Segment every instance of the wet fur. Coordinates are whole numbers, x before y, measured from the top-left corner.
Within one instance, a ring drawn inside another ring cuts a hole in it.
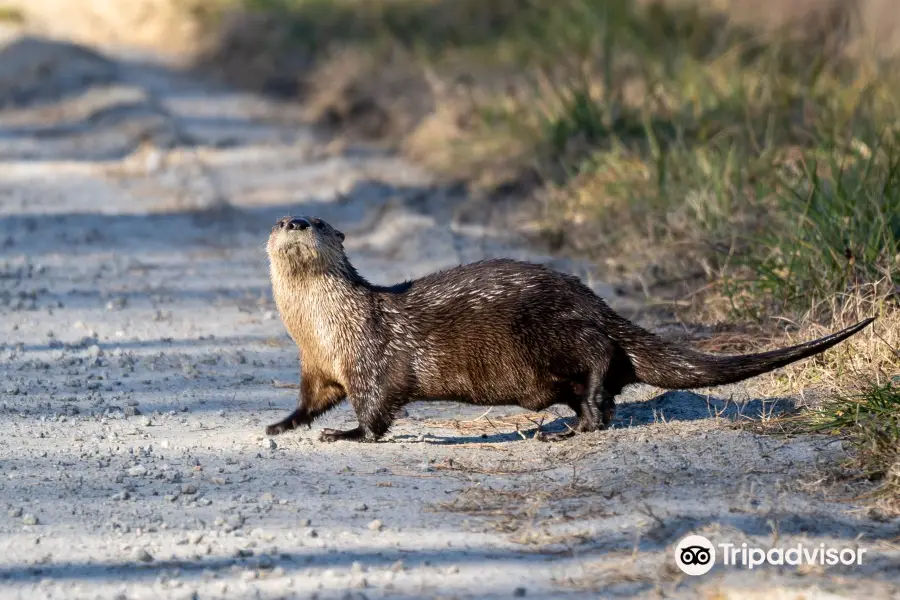
[[[301,364],[301,388],[298,408],[286,418],[265,429],[270,436],[307,424],[348,398],[360,424],[351,431],[324,430],[320,439],[374,441],[388,432],[398,408],[415,400],[452,400],[481,405],[516,405],[535,412],[557,404],[569,405],[579,418],[575,430],[558,437],[605,428],[613,418],[615,398],[629,384],[644,383],[667,389],[688,389],[738,382],[821,352],[869,325],[873,318],[820,340],[772,352],[740,356],[707,356],[662,339],[619,316],[577,278],[534,264],[505,259],[485,260],[449,269],[389,287],[370,285],[350,264],[341,245],[345,235],[315,217],[287,217],[274,226],[267,246],[274,297],[284,324],[298,346]],[[284,230],[285,219],[304,219],[313,225],[302,231]]]

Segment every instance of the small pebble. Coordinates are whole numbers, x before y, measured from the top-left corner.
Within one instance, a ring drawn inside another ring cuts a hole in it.
[[[369,508],[366,504],[362,503],[357,505],[354,508],[355,511],[365,511]]]
[[[231,515],[225,520],[225,524],[229,530],[234,530],[239,529],[243,526],[244,518],[240,515]]]
[[[128,475],[134,477],[144,476],[147,472],[147,468],[142,465],[137,465],[128,469]]]
[[[390,568],[391,571],[396,573],[397,572],[405,571],[406,567],[402,560],[397,560]]]
[[[120,310],[124,308],[127,303],[127,299],[124,297],[119,297],[109,301],[106,308],[110,311]]]
[[[134,559],[140,562],[152,562],[154,559],[152,555],[144,548],[135,548],[132,554]]]
[[[527,592],[526,588],[522,587],[517,587],[513,592],[513,596],[516,597],[525,597]]]
[[[262,443],[262,446],[267,449],[273,450],[277,448],[277,444],[274,439],[269,438],[265,438]]]
[[[368,529],[374,531],[381,531],[383,528],[383,523],[381,520],[378,519],[371,521],[368,526]]]
[[[34,515],[29,513],[23,515],[22,520],[23,524],[28,525],[36,525],[39,523],[39,519]]]
[[[23,512],[24,511],[20,508],[13,508],[8,511],[8,516],[12,518],[18,518],[22,516]]]
[[[181,493],[185,495],[192,495],[198,493],[198,487],[194,484],[190,483],[186,483],[181,485]]]

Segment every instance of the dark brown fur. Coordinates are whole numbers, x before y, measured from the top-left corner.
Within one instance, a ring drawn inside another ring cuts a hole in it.
[[[667,389],[686,389],[727,384],[753,377],[821,352],[856,333],[875,319],[868,319],[830,336],[781,350],[741,356],[709,356],[664,340],[619,316],[577,278],[534,264],[504,259],[482,261],[442,271],[390,287],[373,286],[356,272],[343,251],[344,235],[315,217],[284,217],[274,226],[268,243],[273,289],[280,314],[301,355],[300,405],[291,415],[265,429],[272,436],[311,422],[348,397],[360,424],[350,431],[324,430],[320,439],[374,441],[389,431],[395,411],[408,402],[427,399],[452,400],[483,405],[517,405],[536,412],[557,404],[569,405],[578,417],[577,432],[604,429],[613,417],[616,396],[629,384],[644,383]]]

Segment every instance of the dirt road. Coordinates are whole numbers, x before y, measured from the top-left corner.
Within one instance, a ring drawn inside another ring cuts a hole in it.
[[[740,388],[719,389],[711,396],[632,390],[621,407],[613,430],[554,445],[530,440],[537,418],[514,409],[483,411],[451,404],[412,405],[384,444],[319,443],[316,429],[353,423],[349,406],[337,410],[312,429],[268,440],[262,430],[293,408],[296,391],[272,383],[297,381],[296,355],[271,302],[263,245],[270,225],[283,214],[317,214],[344,230],[353,263],[372,281],[387,283],[478,258],[501,255],[544,260],[490,229],[456,219],[463,195],[433,186],[428,176],[402,160],[363,150],[333,152],[286,107],[173,72],[162,66],[13,35],[0,48],[0,531],[0,595],[4,598],[591,598],[613,596],[695,597],[720,592],[729,597],[789,597],[896,597],[900,580],[899,521],[876,520],[823,478],[843,456],[840,444],[822,439],[761,437],[729,426],[736,414],[756,417],[771,406],[744,398]],[[674,566],[674,546],[690,532],[733,544],[867,548],[862,566],[741,568],[718,565],[707,576],[687,577]],[[578,265],[558,261],[556,267],[580,273]]]

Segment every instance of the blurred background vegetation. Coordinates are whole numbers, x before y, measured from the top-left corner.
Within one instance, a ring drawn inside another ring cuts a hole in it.
[[[231,83],[302,104],[309,118],[349,141],[379,144],[403,153],[452,183],[464,183],[473,195],[522,207],[530,218],[520,231],[553,251],[590,258],[602,268],[607,279],[644,294],[693,324],[755,323],[760,331],[774,331],[807,339],[874,314],[881,316],[874,329],[820,357],[766,379],[771,392],[814,383],[839,394],[845,403],[816,414],[815,428],[851,432],[863,445],[877,439],[877,460],[865,462],[867,474],[884,477],[893,469],[894,492],[900,489],[900,399],[894,379],[900,371],[896,273],[900,263],[900,17],[894,0],[147,0],[148,10],[121,11],[123,22],[108,33],[131,42],[164,38],[168,47],[191,47],[191,67],[217,73]],[[878,419],[847,420],[848,403],[873,407]],[[759,346],[759,336],[727,346],[734,351]],[[32,0],[66,10],[63,0]]]
[[[815,310],[820,320],[843,308],[834,295],[893,294],[900,224],[897,79],[891,35],[877,36],[865,29],[865,3],[845,2],[647,2],[611,0],[218,0],[199,9],[218,36],[199,61],[222,70],[232,81],[303,100],[315,120],[340,129],[345,136],[390,144],[441,174],[485,193],[527,196],[540,202],[539,231],[553,249],[589,255],[610,269],[609,277],[640,279],[644,287],[671,299],[704,288],[691,304],[708,318],[762,319]]]

